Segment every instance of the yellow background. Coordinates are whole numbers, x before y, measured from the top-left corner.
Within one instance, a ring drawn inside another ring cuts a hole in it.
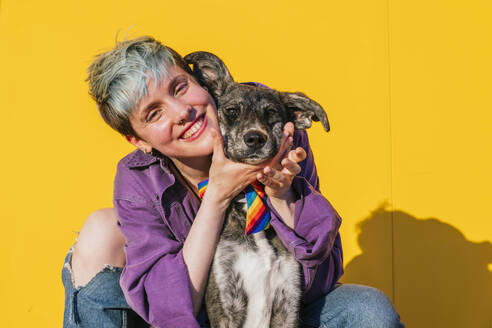
[[[492,110],[492,4],[491,0],[255,1],[104,1],[66,1],[3,0],[1,5],[0,92],[2,156],[1,162],[0,309],[1,327],[61,327],[64,296],[60,275],[64,257],[87,215],[95,209],[111,206],[113,177],[118,159],[133,149],[124,139],[104,124],[88,94],[84,74],[94,55],[112,47],[119,30],[119,39],[151,34],[184,55],[195,50],[208,50],[222,57],[237,81],[259,81],[280,90],[303,91],[325,107],[333,130],[325,135],[318,123],[309,132],[320,175],[322,191],[341,214],[346,271],[344,281],[364,283],[380,288],[391,298],[408,327],[492,327]]]

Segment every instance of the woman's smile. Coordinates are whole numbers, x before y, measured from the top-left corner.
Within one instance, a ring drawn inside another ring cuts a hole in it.
[[[188,142],[197,139],[202,133],[205,129],[207,125],[207,119],[205,115],[206,114],[203,114],[195,119],[194,121],[190,123],[186,129],[182,132],[179,138],[180,139]]]

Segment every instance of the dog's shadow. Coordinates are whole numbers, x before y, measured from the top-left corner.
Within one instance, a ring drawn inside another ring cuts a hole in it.
[[[434,218],[418,219],[402,211],[387,211],[383,205],[358,224],[358,242],[363,253],[350,261],[346,266],[342,282],[363,284],[375,287],[385,292],[394,302],[403,322],[409,327],[492,327],[492,244],[488,241],[477,243],[468,241],[460,231],[448,224]]]

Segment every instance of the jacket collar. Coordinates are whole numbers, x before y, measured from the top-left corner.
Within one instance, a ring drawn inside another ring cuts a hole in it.
[[[130,169],[147,167],[157,162],[164,161],[166,161],[165,160],[144,152],[140,150],[137,150],[132,153],[128,159],[127,164],[127,165]]]

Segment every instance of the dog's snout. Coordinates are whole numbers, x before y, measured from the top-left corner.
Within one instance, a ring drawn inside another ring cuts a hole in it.
[[[243,138],[246,145],[251,148],[258,149],[262,147],[266,143],[267,139],[267,137],[262,133],[258,131],[251,131],[247,133],[246,133]]]

